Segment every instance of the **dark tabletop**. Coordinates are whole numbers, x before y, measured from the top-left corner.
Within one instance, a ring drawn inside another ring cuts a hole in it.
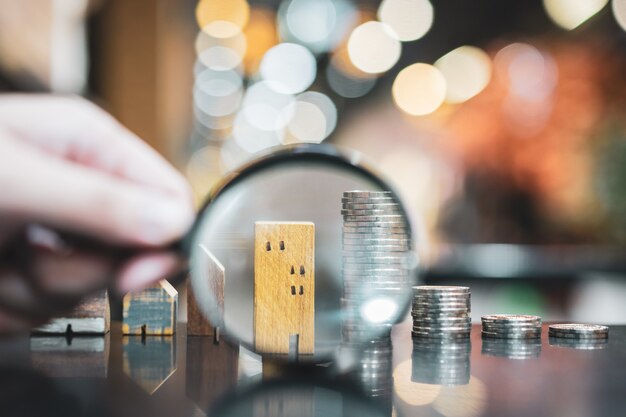
[[[612,326],[606,343],[575,343],[548,338],[545,326],[541,341],[512,342],[481,339],[479,326],[474,326],[471,340],[453,343],[429,343],[411,338],[408,323],[396,327],[392,333],[393,351],[378,343],[366,351],[355,370],[339,375],[332,365],[286,370],[267,364],[263,367],[254,358],[223,342],[216,345],[210,337],[187,337],[182,326],[175,337],[122,337],[119,324],[114,323],[111,333],[104,337],[17,337],[0,340],[0,416],[202,416],[206,415],[303,416],[332,416],[375,415],[468,417],[473,416],[626,416],[626,326]]]

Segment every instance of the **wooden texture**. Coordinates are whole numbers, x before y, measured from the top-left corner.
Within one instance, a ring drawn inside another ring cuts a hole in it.
[[[69,332],[80,334],[107,334],[110,330],[110,308],[108,294],[107,290],[102,290],[94,295],[86,299],[70,312],[54,318],[46,324],[34,330],[33,333],[61,334],[65,334]]]
[[[157,391],[176,370],[176,341],[174,337],[167,336],[145,339],[135,336],[131,336],[123,338],[123,370],[132,380],[144,389],[147,393],[152,394]]]
[[[315,291],[314,268],[315,224],[308,222],[256,222],[255,227],[255,266],[254,289],[254,336],[255,348],[259,353],[282,354],[290,354],[290,337],[297,335],[299,340],[297,354],[314,354],[314,295]]]
[[[216,298],[218,312],[208,312],[209,305],[204,307],[208,310],[204,312],[199,306],[193,290],[192,285],[188,285],[187,296],[187,334],[190,336],[215,336],[215,328],[207,318],[208,313],[212,313],[209,317],[218,316],[223,317],[224,304],[225,268],[209,250],[203,247],[204,251],[207,255],[207,262],[206,281],[203,286],[204,291],[209,291]],[[217,328],[221,326],[221,323],[216,323]]]
[[[52,377],[59,378],[78,377],[103,378],[107,376],[109,353],[109,335],[103,336],[78,337],[70,338],[52,336],[31,337],[30,344],[31,361],[34,368]]]
[[[175,332],[177,316],[178,297],[178,293],[170,283],[165,280],[161,280],[156,284],[143,290],[126,294],[123,300],[123,324],[122,329],[124,335],[171,335]]]

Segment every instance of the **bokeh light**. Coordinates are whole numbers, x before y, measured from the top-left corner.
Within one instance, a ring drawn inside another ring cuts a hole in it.
[[[285,144],[294,143],[320,143],[330,135],[336,126],[337,120],[337,108],[329,97],[319,92],[306,92],[301,94],[297,97],[296,102],[292,104],[293,108],[292,116],[291,120],[287,126],[287,131],[283,141]]]
[[[437,398],[441,390],[441,385],[417,383],[411,380],[412,370],[412,361],[408,359],[398,364],[395,368],[393,372],[394,391],[398,398],[407,404],[413,406],[422,406],[430,404]]]
[[[434,17],[433,7],[429,0],[383,0],[378,11],[378,19],[393,29],[401,41],[413,41],[421,38],[428,32],[432,25]]]
[[[185,173],[188,180],[198,201],[202,201],[224,172],[224,166],[222,162],[221,151],[218,146],[206,146],[194,152],[186,165]]]
[[[233,27],[232,36],[218,37],[212,35],[204,31],[200,31],[196,38],[195,47],[198,58],[203,65],[208,68],[217,70],[232,69],[238,67],[241,63],[245,54],[247,45],[245,36],[235,25],[229,22],[224,22],[225,26],[230,25]]]
[[[626,30],[626,0],[612,0],[612,8],[613,14],[617,22],[622,29]]]
[[[248,117],[242,112],[240,112],[235,119],[232,133],[237,145],[245,151],[252,154],[256,153],[268,148],[279,145],[282,142],[284,131],[283,129],[269,130],[260,129],[251,123],[250,122]]]
[[[293,108],[292,104],[295,100],[293,95],[281,93],[274,88],[269,81],[261,81],[249,87],[245,94],[241,111],[249,124],[260,130],[267,131],[275,131],[283,129],[291,119]]]
[[[357,16],[356,10],[351,2],[347,0],[290,0],[282,3],[278,14],[279,29],[282,39],[304,45],[316,53],[325,52],[337,46],[346,35],[348,31],[352,26]]]
[[[310,51],[306,48],[300,45],[289,43],[282,43],[270,49],[265,55],[260,64],[260,73],[263,79],[271,83],[272,87],[278,91],[285,94],[297,94],[307,89],[314,82],[316,75],[316,60]]]
[[[274,12],[268,9],[255,7],[251,11],[249,22],[244,31],[244,35],[247,41],[246,53],[244,57],[244,66],[246,74],[251,75],[256,73],[263,57],[268,50],[278,43],[278,37],[275,24],[275,16]]]
[[[435,67],[431,65],[422,63],[416,63],[405,68],[397,75],[392,87],[392,95],[395,102],[398,107],[405,112],[412,115],[425,115],[434,112],[443,102],[446,96],[446,83],[445,79],[439,70]]]
[[[471,46],[462,46],[448,53],[435,62],[435,66],[440,70],[446,81],[446,101],[453,103],[461,103],[473,97],[482,91],[487,85],[491,77],[491,61],[488,55],[484,51],[479,48]]]
[[[248,161],[253,158],[253,154],[248,152],[241,147],[234,138],[230,138],[230,140],[225,141],[221,147],[220,151],[222,164],[224,171],[231,171],[239,167]]]
[[[377,78],[373,77],[364,78],[356,77],[352,77],[340,70],[333,58],[326,68],[326,76],[328,84],[334,92],[345,98],[357,98],[365,95],[372,90],[376,83]]]
[[[559,26],[567,30],[571,30],[576,28],[585,22],[605,7],[609,0],[543,0],[544,7],[549,17]]]
[[[499,51],[494,59],[495,67],[498,73],[509,85],[510,91],[514,94],[525,99],[535,101],[542,100],[551,93],[556,85],[557,77],[556,67],[552,59],[532,45],[524,43],[514,43],[505,47]]]
[[[196,18],[199,26],[202,30],[215,37],[230,37],[243,30],[248,21],[250,13],[250,7],[246,0],[200,0],[196,8]]]
[[[385,24],[378,22],[371,21],[362,24],[355,28],[351,34],[348,41],[348,52],[351,62],[360,70],[367,73],[377,74],[385,72],[392,68],[400,58],[401,50],[401,44],[393,30]]]
[[[445,417],[477,417],[483,415],[486,410],[487,406],[488,393],[486,385],[473,375],[470,379],[469,384],[457,386],[442,387],[440,394],[433,402],[432,408]]]
[[[193,91],[194,105],[203,112],[208,115],[214,117],[225,116],[235,112],[240,106],[243,94],[243,81],[240,75],[235,71],[231,70],[219,71],[208,68],[198,74],[195,82]]]

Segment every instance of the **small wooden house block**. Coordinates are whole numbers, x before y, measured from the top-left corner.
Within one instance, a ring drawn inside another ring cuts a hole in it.
[[[222,317],[224,309],[224,298],[225,270],[223,266],[213,254],[202,245],[201,248],[207,256],[206,257],[207,262],[206,281],[201,283],[202,288],[197,288],[199,291],[210,292],[217,302],[216,307],[218,311],[211,312],[211,317],[218,316]],[[198,304],[191,283],[189,283],[187,289],[187,334],[190,336],[214,336],[219,339],[219,328],[222,324],[217,322],[214,327],[207,318],[209,311],[203,311]],[[204,305],[205,309],[211,307]]]
[[[34,330],[33,333],[38,334],[65,334],[69,333],[86,334],[107,334],[110,330],[110,308],[108,294],[107,290],[101,290],[94,295],[87,298],[77,306],[70,312],[54,318],[46,324]]]
[[[254,340],[255,348],[259,353],[300,355],[314,353],[314,302],[315,284],[314,265],[315,225],[309,222],[257,222],[255,226],[254,325]]]
[[[123,299],[123,324],[122,329],[124,335],[171,335],[175,333],[177,315],[178,297],[178,293],[170,283],[165,280],[161,280],[157,284],[139,291],[126,294]]]

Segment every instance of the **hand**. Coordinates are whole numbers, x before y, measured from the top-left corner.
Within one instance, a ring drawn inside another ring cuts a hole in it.
[[[40,322],[59,309],[67,308],[88,292],[109,285],[112,276],[117,276],[114,286],[123,293],[165,277],[179,264],[177,253],[161,248],[181,237],[191,225],[194,215],[190,189],[184,178],[157,153],[98,107],[82,99],[37,95],[0,95],[0,332],[19,330]],[[100,244],[74,246],[54,230],[82,236]],[[129,257],[132,248],[140,248],[142,252]]]

